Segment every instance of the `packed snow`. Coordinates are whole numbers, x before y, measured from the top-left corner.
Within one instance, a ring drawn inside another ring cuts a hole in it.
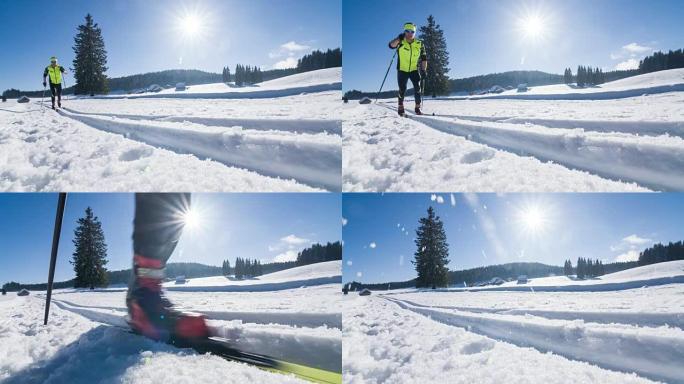
[[[426,99],[423,108],[426,115],[406,119],[396,116],[396,100],[382,100],[372,105],[349,104],[344,107],[343,170],[343,190],[348,191],[452,191],[507,192],[544,191],[585,192],[684,191],[684,70],[670,70],[625,79],[601,85],[604,92],[624,92],[607,99],[596,96],[593,90],[582,90],[583,98],[574,100],[560,98],[555,92],[572,93],[574,89],[566,85],[533,88],[530,94],[513,93],[473,98],[454,97],[439,99]],[[412,111],[412,101],[407,99],[407,110]],[[534,100],[524,99],[525,95],[534,96]]]
[[[49,323],[43,327],[44,292],[36,292],[26,297],[18,297],[13,291],[0,300],[0,381],[11,383],[69,382],[74,383],[182,383],[199,381],[205,383],[306,383],[299,378],[265,371],[240,363],[230,362],[215,356],[198,354],[191,350],[174,348],[130,333],[126,330],[125,289],[91,290],[62,289],[54,291]],[[340,372],[342,344],[341,335],[340,284],[316,280],[326,276],[332,277],[337,266],[337,281],[341,278],[340,261],[305,266],[261,277],[284,284],[288,279],[300,281],[301,287],[252,292],[222,292],[194,290],[190,292],[170,291],[168,296],[179,308],[204,314],[215,333],[230,340],[236,346],[245,351],[259,353],[290,362]]]
[[[661,284],[657,280],[665,277],[684,276],[682,262],[668,262],[604,276],[606,280],[624,283],[633,280],[647,281],[653,279],[653,284],[645,283],[641,288],[578,292],[568,291],[544,292],[531,288],[526,291],[504,290],[406,290],[379,292],[365,298],[352,291],[344,300],[345,323],[343,329],[343,371],[345,382],[354,383],[408,382],[409,377],[431,382],[457,373],[461,381],[493,383],[505,381],[565,383],[570,379],[574,382],[684,382],[684,282]]]
[[[258,86],[240,88],[240,97],[234,97],[232,92],[188,93],[194,97],[180,99],[161,93],[152,98],[133,98],[116,96],[100,98],[70,98],[63,100],[63,109],[56,113],[35,99],[25,105],[10,101],[0,107],[0,190],[11,191],[271,191],[340,191],[341,168],[341,122],[334,109],[339,104],[341,83],[339,69],[327,69],[266,82]]]

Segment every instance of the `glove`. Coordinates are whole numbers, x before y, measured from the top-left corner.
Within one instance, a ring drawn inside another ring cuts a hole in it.
[[[45,88],[47,84],[46,81],[43,81],[43,85]]]

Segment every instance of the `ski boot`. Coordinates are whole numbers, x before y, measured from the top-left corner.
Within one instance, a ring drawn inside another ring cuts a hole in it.
[[[398,111],[399,116],[405,116],[405,111],[403,103],[403,101],[399,101],[398,107],[397,111]]]
[[[129,314],[128,322],[133,331],[155,340],[182,346],[194,340],[204,339],[210,336],[209,329],[203,316],[195,313],[185,313],[173,308],[171,302],[162,295],[161,285],[164,271],[163,264],[160,260],[146,258],[139,255],[134,255],[134,268],[135,278],[128,290],[126,301]]]
[[[58,104],[58,108],[62,108],[61,103],[61,101],[59,101]]]
[[[416,104],[415,106],[415,110],[414,110],[416,115],[423,115],[423,114],[420,108],[421,108],[421,105],[420,104]]]

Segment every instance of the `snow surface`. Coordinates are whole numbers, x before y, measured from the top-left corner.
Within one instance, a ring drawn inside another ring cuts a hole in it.
[[[301,383],[306,382],[294,377],[263,371],[251,366],[227,361],[214,356],[197,354],[190,350],[177,349],[125,331],[125,291],[113,289],[96,291],[64,289],[54,291],[48,326],[41,326],[44,307],[44,293],[34,293],[27,297],[8,296],[0,302],[0,381],[15,383],[69,382],[74,383],[184,383],[188,382],[217,383]],[[340,284],[316,284],[312,277],[307,287],[255,292],[168,292],[169,299],[182,309],[204,313],[215,332],[247,351],[262,353],[294,363],[302,363],[339,372],[341,368],[341,341]],[[302,279],[307,277],[332,275],[335,263],[323,263],[289,273],[292,279]],[[281,273],[269,279],[284,282],[288,274]]]
[[[307,93],[298,92],[286,97],[250,99],[213,98],[174,99],[170,98],[138,99],[111,98],[63,100],[64,110],[57,113],[41,107],[39,99],[27,104],[7,103],[0,108],[0,191],[193,191],[339,191],[341,167],[341,122],[334,110],[341,97],[337,89]],[[303,81],[305,86],[324,84],[338,72],[325,70],[320,73],[299,74],[268,87],[287,90],[288,85]]]
[[[507,381],[565,383],[571,376],[573,382],[684,382],[684,367],[680,364],[684,357],[684,283],[666,285],[648,284],[643,288],[615,290],[607,292],[540,292],[535,289],[526,291],[404,290],[376,293],[366,298],[352,294],[344,298],[345,323],[343,330],[343,371],[345,382],[354,383],[409,382],[414,378],[424,381],[439,381],[441,377],[459,377],[458,382],[478,382],[493,383]],[[657,279],[682,273],[682,263],[674,262],[658,266],[648,266],[604,276],[611,281]]]
[[[583,100],[566,100],[540,93],[536,100],[526,100],[519,97],[499,97],[426,99],[423,108],[427,115],[404,119],[396,116],[396,100],[383,100],[371,105],[348,104],[343,107],[343,190],[348,191],[435,191],[520,192],[585,191],[604,192],[661,190],[666,191],[684,191],[684,87],[684,70],[669,70],[601,85],[612,92],[640,92],[636,97],[592,98],[588,89]],[[676,85],[665,93],[643,92],[643,87],[664,87],[668,85]]]

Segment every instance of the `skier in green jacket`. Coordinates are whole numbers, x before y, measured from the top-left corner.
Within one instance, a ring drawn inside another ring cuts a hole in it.
[[[398,35],[396,38],[389,42],[389,49],[397,49],[397,54],[398,60],[397,64],[399,93],[398,96],[398,111],[399,115],[404,116],[405,112],[403,103],[408,81],[410,79],[414,88],[415,98],[415,113],[422,116],[421,105],[421,79],[425,77],[425,73],[427,69],[427,56],[425,48],[421,40],[415,38],[417,27],[413,22],[404,23],[404,32]]]
[[[57,58],[54,56],[50,58],[50,64],[45,69],[43,75],[43,86],[46,87],[47,85],[47,79],[49,76],[49,82],[51,94],[52,105],[52,109],[55,110],[55,97],[57,97],[57,104],[60,109],[61,107],[62,81],[62,76],[65,72],[65,68],[57,64]]]

